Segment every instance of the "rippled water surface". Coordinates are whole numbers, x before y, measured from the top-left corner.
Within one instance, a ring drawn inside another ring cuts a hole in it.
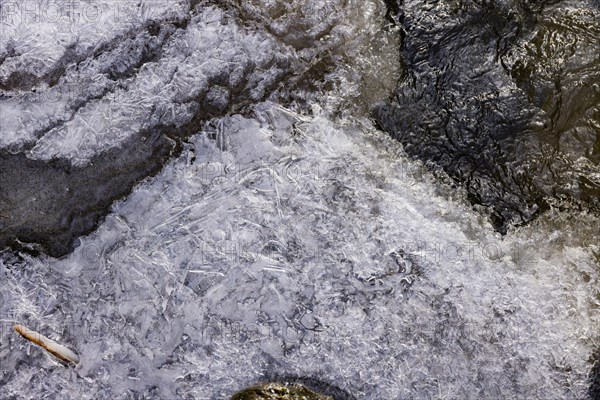
[[[596,1],[502,1],[480,2],[445,1],[405,1],[397,3],[390,1],[391,16],[403,30],[401,54],[407,69],[391,103],[377,108],[376,117],[381,126],[404,144],[408,153],[442,168],[466,187],[472,202],[489,207],[496,227],[504,233],[512,223],[526,222],[550,207],[590,208],[597,211],[600,192],[599,168],[600,120],[600,4]]]

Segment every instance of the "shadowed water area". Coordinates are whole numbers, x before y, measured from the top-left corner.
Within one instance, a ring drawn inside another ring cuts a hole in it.
[[[381,127],[402,143],[409,154],[444,170],[467,188],[471,202],[489,208],[494,224],[499,231],[506,232],[511,223],[524,223],[550,207],[599,210],[600,178],[600,2],[592,0],[576,1],[388,1],[389,16],[401,29],[403,38],[400,53],[404,65],[403,74],[392,102],[375,108],[375,117]]]

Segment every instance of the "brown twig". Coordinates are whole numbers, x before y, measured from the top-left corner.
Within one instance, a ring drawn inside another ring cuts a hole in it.
[[[31,330],[19,324],[14,326],[15,331],[28,340],[41,347],[59,359],[67,363],[72,363],[76,364],[79,363],[79,356],[71,350],[51,340],[39,333]]]

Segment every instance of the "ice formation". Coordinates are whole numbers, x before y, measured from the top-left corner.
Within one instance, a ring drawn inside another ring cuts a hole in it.
[[[281,374],[319,379],[362,399],[587,398],[591,355],[598,347],[599,274],[598,219],[591,214],[550,212],[502,237],[467,200],[466,192],[406,156],[402,146],[372,124],[367,107],[392,88],[395,76],[385,65],[394,59],[395,46],[383,55],[374,44],[385,43],[385,9],[378,3],[295,1],[232,1],[186,3],[163,10],[174,23],[169,37],[150,39],[138,27],[155,32],[145,18],[132,18],[128,40],[120,41],[122,29],[107,23],[100,33],[74,32],[84,49],[90,41],[114,38],[109,71],[103,72],[100,57],[64,73],[64,78],[89,73],[90,83],[82,94],[42,107],[13,87],[1,110],[38,120],[39,129],[17,116],[8,116],[1,142],[4,151],[24,152],[38,163],[56,156],[75,170],[109,149],[133,151],[135,144],[121,147],[121,141],[150,125],[170,126],[167,137],[180,147],[158,173],[132,185],[131,193],[113,204],[103,222],[62,258],[9,249],[0,255],[0,398],[123,399],[226,399],[242,389]],[[76,351],[81,361],[75,368],[67,368],[25,343],[11,328],[18,322]],[[115,67],[128,51],[118,45],[138,38],[144,45],[160,39],[161,57]],[[200,98],[215,107],[204,117],[185,107]],[[181,138],[170,137],[189,117],[195,130]],[[244,96],[232,102],[236,76],[246,80]],[[69,134],[60,135],[54,126],[50,116],[63,118]],[[63,54],[43,38],[35,51]],[[1,48],[30,43],[24,36]],[[11,63],[2,65],[0,77],[10,76]],[[103,94],[106,87],[119,94],[114,101]],[[323,43],[322,47],[302,47],[306,40]],[[34,69],[42,73],[55,67],[45,64]],[[212,87],[208,82],[226,78],[230,80]]]

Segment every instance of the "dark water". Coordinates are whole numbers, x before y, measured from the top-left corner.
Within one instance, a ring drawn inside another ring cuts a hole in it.
[[[400,26],[403,38],[401,56],[404,63],[404,73],[392,101],[375,109],[375,118],[382,128],[403,143],[409,154],[445,171],[467,188],[471,202],[488,207],[495,228],[504,233],[511,224],[526,222],[550,207],[600,210],[600,3],[596,1],[419,1],[388,1],[388,17]]]

